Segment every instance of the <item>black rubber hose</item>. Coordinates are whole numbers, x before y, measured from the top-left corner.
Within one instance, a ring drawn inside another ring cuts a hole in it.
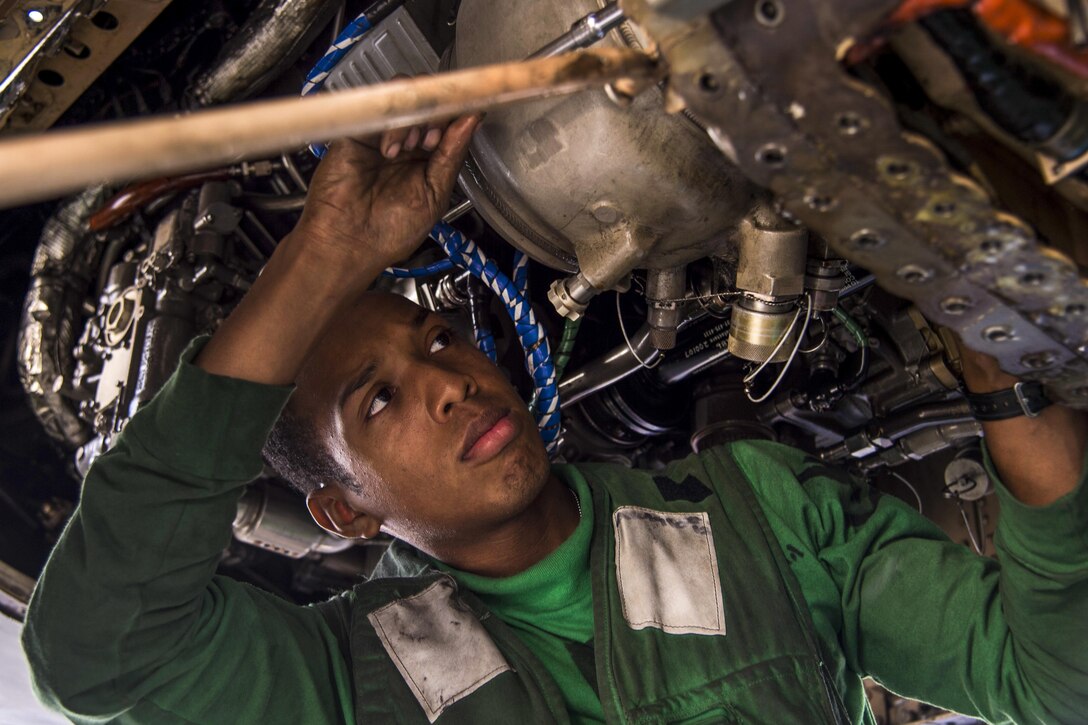
[[[948,54],[957,67],[982,110],[1003,130],[1025,143],[1035,145],[1044,143],[1058,133],[1073,112],[1074,101],[1056,82],[1018,62],[991,41],[969,9],[954,9],[934,13],[922,19],[919,23]]]

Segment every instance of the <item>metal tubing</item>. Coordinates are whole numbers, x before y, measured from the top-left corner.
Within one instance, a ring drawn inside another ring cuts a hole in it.
[[[618,346],[602,357],[567,375],[559,384],[559,396],[564,406],[569,406],[618,381],[632,374],[645,365],[652,364],[661,354],[651,343],[651,328],[645,324],[631,338],[631,346],[624,344]]]
[[[189,92],[195,107],[209,106],[253,96],[265,87],[284,69],[293,62],[336,11],[326,0],[264,0],[238,34],[223,51],[215,67],[196,80]]]
[[[880,422],[870,429],[870,435],[875,438],[883,438],[896,441],[917,431],[937,425],[959,423],[974,420],[968,404],[965,400],[919,407]]]
[[[859,464],[863,470],[870,471],[883,466],[893,467],[911,460],[920,460],[939,451],[949,448],[966,439],[976,438],[982,435],[981,424],[973,419],[968,421],[943,423],[926,427],[902,438],[891,448],[880,451],[877,455],[863,459]]]
[[[500,64],[393,81],[384,84],[297,99],[279,99],[193,113],[182,117],[128,121],[91,128],[68,130],[17,138],[0,143],[0,207],[13,206],[57,196],[98,183],[162,176],[276,154],[312,142],[379,133],[383,131],[444,120],[526,100],[561,95],[600,86],[621,78],[659,78],[662,69],[645,53],[625,49],[603,48],[580,51],[559,57]]]
[[[610,3],[603,8],[587,15],[573,24],[568,32],[560,36],[528,57],[530,58],[551,57],[590,46],[604,38],[607,33],[625,20],[625,15],[616,1]]]
[[[665,363],[658,367],[658,378],[662,383],[670,385],[677,383],[709,368],[731,357],[728,347],[713,348],[713,347],[689,358],[672,362]]]

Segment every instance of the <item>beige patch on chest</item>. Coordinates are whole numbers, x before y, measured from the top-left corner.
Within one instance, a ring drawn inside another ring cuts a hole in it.
[[[708,513],[702,512],[661,512],[634,506],[617,508],[613,515],[616,549],[616,565],[618,585],[624,617],[632,629],[657,628],[672,634],[726,635],[726,626],[718,565]]]

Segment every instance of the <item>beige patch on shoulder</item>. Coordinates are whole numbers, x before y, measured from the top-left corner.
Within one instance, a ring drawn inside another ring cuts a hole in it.
[[[443,578],[416,595],[395,601],[370,613],[368,619],[377,633],[384,648],[423,709],[431,724],[451,705],[468,696],[502,672],[512,670],[480,622],[472,612],[454,602],[454,584]]]

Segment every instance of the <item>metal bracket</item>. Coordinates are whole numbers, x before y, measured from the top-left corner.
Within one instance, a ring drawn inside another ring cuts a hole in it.
[[[624,11],[654,40],[670,70],[668,92],[705,124],[716,145],[754,181],[774,192],[783,212],[823,237],[838,254],[872,271],[885,289],[915,302],[930,320],[955,330],[967,346],[994,356],[1008,373],[1046,382],[1054,399],[1088,409],[1088,290],[1071,261],[1040,245],[1027,225],[993,206],[976,187],[957,178],[936,148],[904,135],[889,104],[872,89],[847,76],[838,62],[857,38],[865,37],[897,3],[888,0],[840,0],[834,3],[806,0],[778,4],[774,24],[759,16],[762,0],[736,0],[707,17],[685,22],[659,12],[649,0],[623,0]]]

